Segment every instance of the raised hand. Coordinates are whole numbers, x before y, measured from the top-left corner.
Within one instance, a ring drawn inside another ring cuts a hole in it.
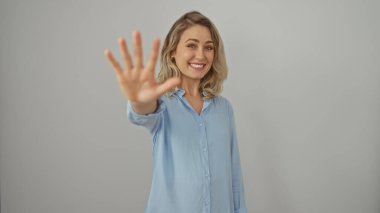
[[[108,49],[104,52],[109,61],[112,65],[117,77],[120,88],[127,99],[131,101],[132,105],[136,112],[144,114],[151,113],[156,109],[157,99],[169,90],[180,83],[180,78],[171,78],[162,84],[158,84],[155,79],[154,72],[155,67],[159,53],[160,42],[158,38],[154,40],[148,63],[146,67],[143,66],[143,60],[141,34],[135,31],[133,35],[134,39],[134,61],[132,62],[127,46],[126,41],[122,38],[119,39],[119,43],[121,54],[125,63],[125,69],[123,69]]]

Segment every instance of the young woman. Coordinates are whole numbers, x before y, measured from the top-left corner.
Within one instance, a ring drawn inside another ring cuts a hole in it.
[[[152,136],[153,144],[153,175],[150,195],[145,213],[243,213],[247,212],[245,203],[244,192],[233,110],[231,105],[224,97],[220,96],[223,81],[227,78],[227,68],[222,40],[216,28],[210,20],[199,12],[194,11],[185,14],[176,21],[166,37],[161,53],[161,69],[156,80],[154,72],[159,50],[159,40],[155,39],[147,66],[143,66],[141,36],[139,32],[134,32],[134,59],[133,63],[124,39],[119,39],[120,48],[125,64],[125,70],[116,61],[110,51],[106,50],[105,54],[115,70],[121,90],[128,100],[127,109],[128,117],[132,123],[146,127]]]

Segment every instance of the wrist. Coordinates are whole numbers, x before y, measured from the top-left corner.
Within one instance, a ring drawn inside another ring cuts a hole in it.
[[[148,103],[144,103],[132,101],[130,101],[132,107],[135,112],[139,114],[144,115],[152,113],[156,110],[158,103],[157,105],[157,100],[155,100],[153,101]]]

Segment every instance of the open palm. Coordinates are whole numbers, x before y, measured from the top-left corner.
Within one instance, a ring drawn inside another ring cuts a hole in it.
[[[160,39],[154,39],[153,45],[148,62],[146,67],[143,66],[143,60],[141,36],[140,32],[134,32],[133,36],[134,38],[134,59],[133,64],[127,46],[126,41],[122,38],[119,39],[120,50],[125,64],[125,69],[123,69],[108,49],[104,52],[109,61],[112,65],[116,73],[116,74],[120,88],[123,93],[132,103],[141,104],[149,104],[155,102],[161,96],[169,90],[180,83],[180,79],[176,78],[172,78],[161,84],[158,84],[155,79],[154,73],[155,67],[159,53]]]

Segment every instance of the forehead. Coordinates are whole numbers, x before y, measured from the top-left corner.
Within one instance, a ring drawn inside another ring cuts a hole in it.
[[[189,39],[196,39],[200,41],[202,43],[209,41],[212,41],[212,39],[210,31],[207,27],[200,25],[195,25],[186,29],[182,34],[180,40],[180,42],[185,42]]]

